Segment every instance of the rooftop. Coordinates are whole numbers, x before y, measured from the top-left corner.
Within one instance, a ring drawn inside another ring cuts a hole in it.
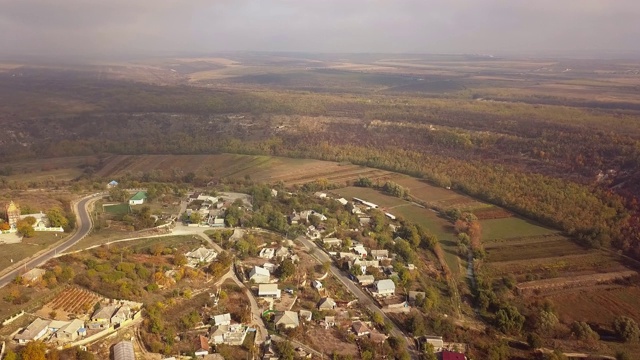
[[[146,192],[142,191],[139,191],[130,198],[130,200],[143,200],[147,198],[147,196]]]

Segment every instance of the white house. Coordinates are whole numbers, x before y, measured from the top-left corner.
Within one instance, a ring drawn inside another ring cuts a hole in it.
[[[358,283],[362,286],[366,286],[370,285],[374,283],[375,279],[373,275],[362,275],[356,277],[358,281]]]
[[[345,206],[349,203],[348,202],[347,200],[343,198],[340,198],[335,201],[338,201],[341,205]]]
[[[13,338],[18,341],[19,344],[25,344],[31,341],[35,341],[40,339],[47,334],[49,327],[50,321],[37,318],[30,324],[20,333]]]
[[[201,263],[205,263],[206,264],[212,262],[218,255],[216,251],[212,249],[208,249],[204,247],[199,248],[185,254],[188,260],[188,266],[194,267]]]
[[[375,260],[384,260],[389,258],[389,254],[388,250],[371,250],[371,254]]]
[[[129,199],[129,205],[140,205],[144,203],[144,202],[147,198],[147,194],[143,191],[140,191],[135,194]]]
[[[74,319],[64,326],[59,329],[55,334],[58,339],[66,341],[74,341],[82,334],[84,334],[84,322],[79,319]]]
[[[361,256],[362,257],[366,257],[368,254],[367,250],[365,249],[363,245],[356,245],[358,246],[354,246],[352,250],[357,254]]]
[[[230,313],[224,313],[226,314],[222,314],[216,315],[214,317],[214,324],[217,326],[226,325],[230,325],[231,321],[231,317]]]
[[[260,251],[259,256],[261,258],[268,259],[272,259],[275,255],[275,249],[273,248],[264,248]]]
[[[264,284],[269,283],[270,279],[270,271],[262,267],[256,266],[254,266],[250,272],[249,275],[249,280],[254,282],[255,283],[260,284]]]
[[[266,297],[279,299],[281,296],[281,291],[282,290],[278,289],[278,284],[259,284],[258,291],[258,296],[261,297]]]
[[[285,328],[295,328],[299,326],[299,320],[298,313],[293,311],[284,311],[279,313],[275,316],[274,320],[276,327],[281,326]]]
[[[342,240],[341,240],[337,238],[333,237],[331,238],[326,238],[322,240],[324,246],[339,246],[342,244]]]
[[[316,289],[319,290],[323,288],[323,286],[321,282],[317,280],[313,280],[312,282],[312,286]]]
[[[333,310],[335,309],[337,305],[335,301],[331,298],[327,297],[320,300],[317,306],[319,310]]]
[[[395,283],[390,279],[382,279],[384,280],[380,280],[375,283],[376,291],[376,295],[383,296],[387,296],[394,295],[395,291]]]

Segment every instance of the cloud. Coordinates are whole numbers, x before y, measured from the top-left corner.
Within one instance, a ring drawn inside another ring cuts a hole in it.
[[[70,55],[124,55],[133,53],[204,52],[242,50],[277,51],[476,53],[540,53],[589,51],[594,53],[619,52],[640,53],[640,25],[636,24],[640,13],[640,2],[633,0],[547,0],[525,1],[501,0],[206,0],[0,0],[0,48],[3,54]]]

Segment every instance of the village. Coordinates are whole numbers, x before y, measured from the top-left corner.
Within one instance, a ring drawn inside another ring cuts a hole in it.
[[[418,267],[392,251],[362,243],[345,234],[355,234],[380,225],[380,214],[384,215],[387,232],[396,233],[400,225],[390,212],[381,212],[378,205],[356,197],[351,200],[321,192],[311,193],[309,197],[335,206],[352,215],[358,221],[350,223],[346,233],[330,223],[328,215],[313,209],[294,209],[281,220],[300,230],[293,240],[266,229],[238,227],[239,211],[252,212],[252,197],[238,193],[221,193],[213,195],[202,192],[192,192],[181,200],[179,213],[157,227],[167,227],[171,233],[195,232],[211,240],[184,252],[184,266],[196,271],[214,267],[223,252],[234,257],[230,269],[223,277],[247,289],[246,296],[238,298],[250,314],[219,312],[224,285],[218,282],[201,290],[209,292],[209,299],[201,313],[201,321],[188,331],[194,356],[215,357],[220,346],[242,347],[250,341],[261,350],[254,355],[267,359],[286,358],[287,349],[277,343],[294,344],[295,357],[320,358],[334,354],[356,355],[369,345],[383,352],[390,338],[401,338],[415,354],[426,350],[444,360],[466,359],[463,354],[467,344],[446,341],[437,334],[414,337],[399,328],[394,314],[401,316],[422,307],[428,295],[419,289],[407,288],[407,278],[416,278]],[[17,344],[24,345],[31,341],[41,340],[60,348],[87,344],[129,326],[140,326],[144,304],[131,301],[110,299],[76,286],[70,286],[36,313],[40,315],[24,328],[14,332],[11,337]],[[47,269],[35,268],[21,275],[19,283],[30,286],[43,280]],[[163,272],[164,286],[168,287],[181,281],[184,271],[174,265]],[[142,206],[147,200],[146,191],[134,191],[127,201],[129,206]],[[135,345],[124,340],[112,349],[113,353],[128,353]],[[269,197],[278,198],[278,190],[270,189]],[[390,244],[406,241],[397,235]],[[114,180],[107,187],[112,188],[118,185]],[[251,243],[251,249],[247,251],[246,242]],[[71,307],[61,304],[67,299]]]

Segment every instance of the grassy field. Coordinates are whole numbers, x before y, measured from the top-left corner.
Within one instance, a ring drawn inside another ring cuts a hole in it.
[[[111,214],[120,215],[128,214],[130,211],[130,207],[128,203],[122,203],[122,204],[103,206],[104,211]]]
[[[483,237],[482,235],[484,241],[498,240],[503,239],[515,238],[533,236],[539,236],[558,233],[558,231],[544,227],[529,220],[516,217],[510,217],[510,218],[483,220],[481,221]]]
[[[201,245],[206,245],[206,242],[201,237],[193,235],[183,235],[179,236],[167,236],[155,238],[145,238],[114,244],[113,246],[124,249],[130,249],[136,252],[140,252],[159,244],[169,248],[173,248],[183,250],[190,250]]]
[[[15,263],[48,248],[50,246],[59,241],[68,234],[63,233],[40,232],[36,232],[34,238],[23,238],[22,243],[10,244],[0,244],[0,252],[3,254],[0,257],[0,270],[5,269],[12,264],[11,260]]]

